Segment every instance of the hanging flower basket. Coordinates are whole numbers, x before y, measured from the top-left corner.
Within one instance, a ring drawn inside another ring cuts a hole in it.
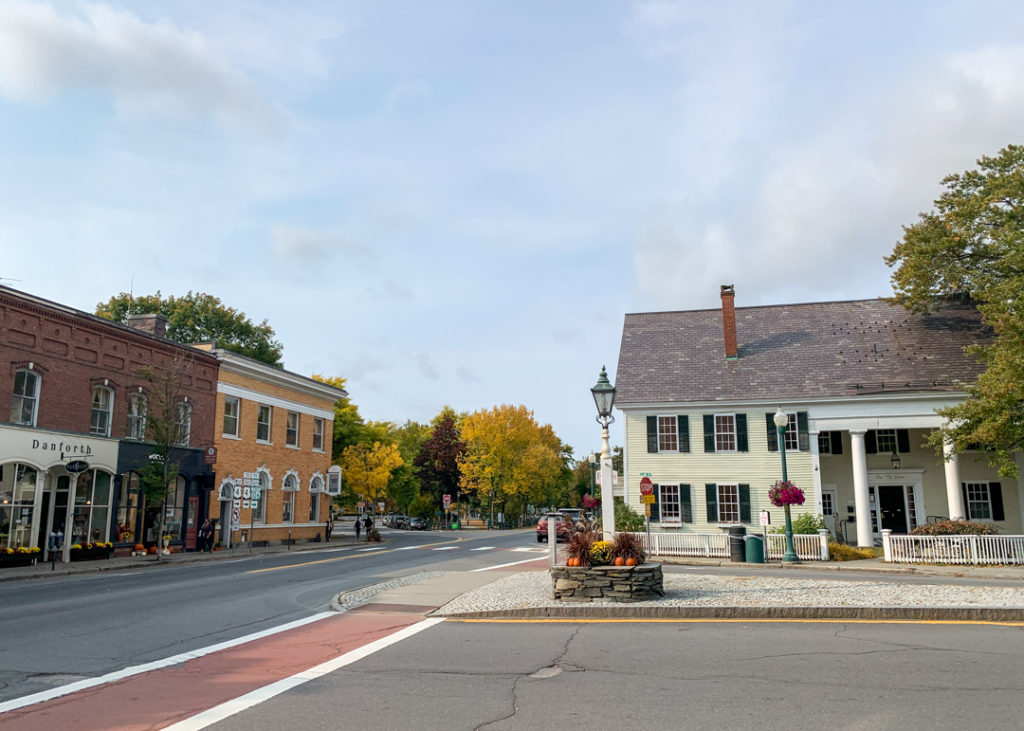
[[[782,507],[792,505],[803,505],[805,501],[804,491],[791,482],[779,480],[775,482],[769,490],[769,499],[772,505],[778,507]]]

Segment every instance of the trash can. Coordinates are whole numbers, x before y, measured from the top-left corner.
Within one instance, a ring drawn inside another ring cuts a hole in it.
[[[746,562],[753,563],[764,563],[764,541],[762,536],[754,534],[745,536],[745,554]]]
[[[730,553],[730,560],[733,562],[746,562],[746,556],[744,536],[746,531],[745,526],[731,526],[728,528]]]

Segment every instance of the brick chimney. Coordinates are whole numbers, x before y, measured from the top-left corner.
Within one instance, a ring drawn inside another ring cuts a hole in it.
[[[727,360],[738,360],[738,355],[734,299],[735,295],[733,285],[721,285],[722,314],[725,356]]]
[[[127,325],[140,331],[162,338],[166,337],[167,318],[161,314],[157,313],[141,313],[143,314],[130,315],[127,320]]]

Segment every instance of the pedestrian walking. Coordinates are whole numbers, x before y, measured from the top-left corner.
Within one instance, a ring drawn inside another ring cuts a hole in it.
[[[333,532],[333,520],[330,516],[326,521],[325,528],[325,539],[328,543],[330,541],[332,530]]]
[[[374,524],[372,518],[367,514],[364,518],[364,526],[366,533],[368,543],[371,539],[371,533],[373,529]]]
[[[208,552],[212,551],[213,537],[214,530],[212,524],[208,518],[207,518],[201,526],[198,532],[199,544],[199,550],[202,551]]]
[[[354,529],[355,529],[356,539],[359,540],[361,535],[362,524],[362,520],[358,515],[355,520]]]

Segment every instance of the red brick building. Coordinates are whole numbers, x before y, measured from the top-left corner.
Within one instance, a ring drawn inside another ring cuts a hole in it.
[[[204,449],[212,444],[219,362],[214,356],[164,339],[160,316],[141,316],[129,327],[5,287],[0,287],[0,392],[7,395],[10,407],[0,412],[0,547],[38,546],[45,551],[50,533],[65,533],[63,556],[66,561],[70,544],[103,540],[127,545],[155,542],[159,509],[145,504],[140,491],[138,471],[150,460],[155,447],[149,441],[161,406],[173,392],[173,422],[177,430],[169,461],[177,465],[178,477],[170,484],[165,531],[186,547],[194,546],[196,526],[203,520],[214,475],[203,459]]]

